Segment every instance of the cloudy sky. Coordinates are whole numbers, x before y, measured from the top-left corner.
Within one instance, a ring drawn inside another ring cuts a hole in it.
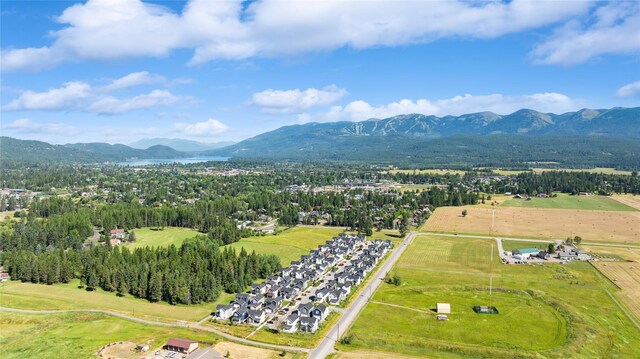
[[[404,1],[400,0],[320,1],[293,0],[225,1],[200,0],[178,1],[94,0],[86,1],[1,1],[1,135],[60,143],[95,141],[126,144],[140,138],[161,137],[196,139],[205,142],[240,140],[285,125],[316,121],[361,120],[413,113],[442,115],[489,111],[506,114],[522,108],[558,113],[581,109],[640,106],[640,2],[636,1]]]

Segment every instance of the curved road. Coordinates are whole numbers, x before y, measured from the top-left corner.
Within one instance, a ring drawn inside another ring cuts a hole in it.
[[[336,324],[330,329],[325,337],[317,347],[310,352],[309,359],[322,359],[334,352],[334,346],[336,342],[344,333],[358,316],[361,311],[370,299],[382,282],[386,273],[390,271],[391,269],[414,238],[416,233],[411,232],[403,241],[399,246],[394,249],[386,261],[372,277],[367,286],[362,289],[361,295],[357,297],[349,307],[345,309],[343,314]]]
[[[194,324],[175,324],[152,321],[134,317],[125,314],[104,310],[94,309],[78,310],[27,310],[3,307],[0,307],[0,310],[9,312],[29,314],[49,314],[62,313],[85,312],[100,313],[119,317],[128,320],[145,324],[169,327],[190,328],[211,332],[229,340],[239,343],[246,344],[253,346],[280,350],[302,352],[309,352],[311,349],[297,347],[277,345],[273,344],[258,342],[237,337],[209,327],[201,326],[200,324],[210,317],[208,317]]]
[[[370,299],[382,282],[385,276],[391,269],[414,238],[417,233],[412,231],[403,241],[400,245],[395,248],[385,262],[381,265],[361,292],[360,296],[355,299],[348,308],[341,310],[342,316],[334,326],[330,329],[325,337],[317,347],[312,350],[305,348],[264,343],[234,336],[210,327],[202,326],[203,322],[210,318],[209,316],[195,323],[189,324],[173,324],[147,320],[108,310],[90,309],[48,310],[30,310],[0,307],[1,311],[29,314],[47,314],[81,312],[101,313],[144,324],[169,327],[190,328],[211,332],[231,341],[258,347],[280,350],[309,353],[309,359],[324,358],[334,352],[335,342],[340,338],[353,322]]]

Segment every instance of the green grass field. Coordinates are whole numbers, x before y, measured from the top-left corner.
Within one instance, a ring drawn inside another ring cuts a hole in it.
[[[68,313],[37,315],[30,315],[4,312],[0,312],[0,355],[3,359],[18,358],[96,358],[96,352],[105,344],[120,341],[129,341],[140,344],[152,341],[150,345],[153,351],[164,345],[169,337],[181,337],[199,341],[202,345],[206,343],[212,344],[218,342],[219,338],[212,333],[187,329],[146,325],[98,313]]]
[[[242,239],[238,242],[228,245],[229,247],[234,248],[238,251],[243,248],[250,253],[254,251],[259,254],[272,254],[280,257],[282,266],[288,266],[291,261],[299,260],[302,255],[308,254],[310,250],[314,249],[345,230],[341,227],[304,227],[298,226],[286,230],[274,235],[256,236]],[[397,244],[402,239],[396,236],[397,231],[383,231],[375,233],[369,238],[376,239],[388,239]]]
[[[547,198],[532,198],[531,200],[517,199],[510,199],[502,203],[501,206],[514,207],[537,208],[552,208],[571,209],[592,210],[615,211],[637,211],[637,209],[626,205],[608,197],[600,196],[575,196],[559,193],[557,197]]]
[[[344,230],[341,228],[333,228],[319,227],[315,228],[303,227],[294,227],[283,231],[275,235],[255,236],[242,239],[238,242],[228,245],[228,247],[234,248],[238,251],[243,248],[250,253],[254,251],[259,254],[271,254],[279,256],[283,266],[287,266],[291,261],[298,260],[303,255],[308,254],[310,250],[316,248]]]
[[[502,265],[496,252],[490,265],[491,240],[429,236],[418,236],[400,259],[392,271],[402,277],[403,285],[395,286],[384,283],[348,333],[354,336],[353,344],[338,344],[337,349],[356,353],[360,350],[387,352],[424,357],[551,358],[636,358],[630,348],[640,348],[640,337],[638,331],[608,296],[605,289],[615,293],[619,290],[601,277],[589,263],[579,262],[566,265]],[[500,315],[481,315],[473,312],[472,305],[488,305],[489,266],[493,267],[493,303],[500,311]],[[438,302],[452,303],[452,313],[448,322],[437,322],[432,310]]]
[[[107,292],[100,289],[92,292],[77,288],[79,281],[75,280],[68,284],[44,285],[40,284],[24,283],[12,281],[0,284],[0,302],[2,306],[21,309],[44,310],[73,309],[100,309],[113,311],[149,320],[174,323],[180,321],[195,322],[205,317],[214,310],[216,303],[227,303],[234,295],[223,293],[215,303],[209,303],[194,305],[171,305],[164,303],[152,303],[144,299],[135,298],[129,295],[122,297],[117,297],[115,293]]]
[[[153,247],[164,247],[173,244],[176,246],[180,246],[185,240],[194,237],[200,233],[192,229],[175,227],[166,227],[161,230],[157,230],[147,227],[134,230],[136,238],[136,241],[125,245],[131,249],[140,248],[148,246]]]
[[[549,244],[538,242],[517,241],[511,240],[502,240],[503,249],[506,251],[511,251],[516,249],[531,248],[537,248],[543,250],[547,250]],[[551,241],[548,243],[552,243]]]

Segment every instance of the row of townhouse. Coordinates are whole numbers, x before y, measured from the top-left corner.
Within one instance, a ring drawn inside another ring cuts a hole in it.
[[[301,293],[314,282],[320,280],[327,270],[337,265],[339,261],[348,256],[352,256],[358,248],[364,248],[364,253],[369,253],[372,248],[390,247],[390,242],[384,246],[382,241],[377,241],[365,249],[366,236],[360,235],[349,235],[341,234],[315,249],[297,261],[292,262],[290,266],[282,269],[279,274],[268,277],[265,282],[253,285],[250,293],[237,293],[234,301],[226,305],[221,304],[216,307],[215,318],[226,320],[230,319],[235,323],[245,323],[258,326],[265,321],[268,315],[274,314],[281,309],[285,300],[291,300]],[[305,331],[314,332],[316,327],[304,313],[297,314],[299,320],[292,326],[296,328],[301,327]],[[342,291],[337,298],[344,299],[351,289],[351,285],[343,284],[341,288],[335,288]],[[374,261],[370,258],[365,258],[359,266],[373,267],[378,260]],[[357,280],[358,285],[364,276],[364,275]],[[330,303],[337,303],[334,301],[326,300]],[[354,274],[353,279],[357,279]]]
[[[367,274],[373,270],[379,261],[391,247],[391,242],[376,240],[368,246],[363,246],[361,251],[356,254],[354,246],[351,252],[342,253],[352,255],[351,263],[337,272],[333,279],[329,280],[321,287],[309,298],[315,303],[309,303],[301,304],[287,316],[284,322],[283,331],[289,333],[293,333],[299,330],[308,333],[313,333],[318,329],[321,322],[326,319],[328,312],[328,307],[323,303],[328,303],[334,305],[340,304],[357,286],[361,284]],[[329,245],[334,248],[341,248],[343,247],[340,243],[336,244]],[[364,242],[360,242],[357,244],[364,244]]]

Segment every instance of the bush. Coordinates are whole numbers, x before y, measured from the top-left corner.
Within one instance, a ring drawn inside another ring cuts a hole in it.
[[[347,345],[353,344],[352,343],[354,339],[354,335],[352,334],[351,334],[343,337],[339,340],[340,344]]]

